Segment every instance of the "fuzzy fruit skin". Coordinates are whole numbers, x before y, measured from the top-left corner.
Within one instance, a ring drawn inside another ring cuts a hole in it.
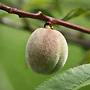
[[[68,55],[68,46],[66,41],[63,35],[58,31],[50,29],[43,28],[39,28],[35,30],[30,37],[27,43],[26,48],[26,60],[27,62],[29,67],[34,71],[40,74],[49,74],[53,73],[57,71],[64,66],[65,63]]]

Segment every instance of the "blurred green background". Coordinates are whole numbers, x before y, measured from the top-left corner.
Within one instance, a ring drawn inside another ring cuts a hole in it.
[[[26,63],[25,54],[25,52],[26,44],[31,33],[36,29],[40,27],[43,27],[45,22],[33,19],[20,18],[16,15],[12,14],[9,14],[4,11],[0,10],[0,90],[35,90],[35,88],[46,80],[55,75],[72,67],[85,63],[89,63],[90,61],[90,50],[89,52],[90,44],[90,35],[84,33],[60,26],[56,25],[55,24],[54,29],[61,31],[65,36],[68,42],[69,52],[68,59],[64,67],[56,73],[51,75],[42,75],[35,73],[29,69]],[[38,13],[36,12],[41,11],[45,14],[53,17],[59,19],[63,19],[67,14],[69,12],[72,10],[74,10],[80,8],[88,8],[89,10],[90,4],[90,0],[0,0],[0,3],[2,3],[12,7],[16,8],[29,12]],[[69,20],[69,22],[88,28],[90,28],[90,13],[87,14],[78,16],[75,18]],[[90,85],[88,85],[78,90],[90,90]]]

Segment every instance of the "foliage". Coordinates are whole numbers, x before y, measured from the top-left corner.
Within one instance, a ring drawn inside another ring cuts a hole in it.
[[[86,64],[88,65],[83,65],[73,68],[70,69],[65,71],[62,73],[57,75],[46,81],[37,88],[36,90],[47,90],[45,89],[50,90],[75,90],[79,88],[87,85],[90,84],[90,74],[89,70],[90,68],[90,64]]]
[[[79,9],[71,10],[62,20],[66,21],[77,17],[83,15],[90,13],[90,9],[80,8]]]

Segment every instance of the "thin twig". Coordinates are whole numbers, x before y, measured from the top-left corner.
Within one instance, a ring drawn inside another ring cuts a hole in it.
[[[71,23],[60,20],[53,18],[43,14],[42,12],[38,12],[37,14],[27,12],[19,10],[15,8],[12,8],[3,4],[0,3],[0,9],[1,9],[7,12],[12,14],[16,14],[21,18],[32,18],[45,21],[51,21],[52,24],[62,25],[63,26],[73,29],[86,33],[90,34],[90,29],[85,28]]]

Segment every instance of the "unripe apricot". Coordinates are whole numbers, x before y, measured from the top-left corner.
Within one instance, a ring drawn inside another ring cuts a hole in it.
[[[49,74],[53,73],[57,71],[64,66],[65,63],[68,55],[68,46],[66,41],[63,35],[58,31],[50,29],[44,28],[39,28],[35,30],[30,37],[27,43],[26,50],[26,57],[28,65],[32,70],[40,74]]]

